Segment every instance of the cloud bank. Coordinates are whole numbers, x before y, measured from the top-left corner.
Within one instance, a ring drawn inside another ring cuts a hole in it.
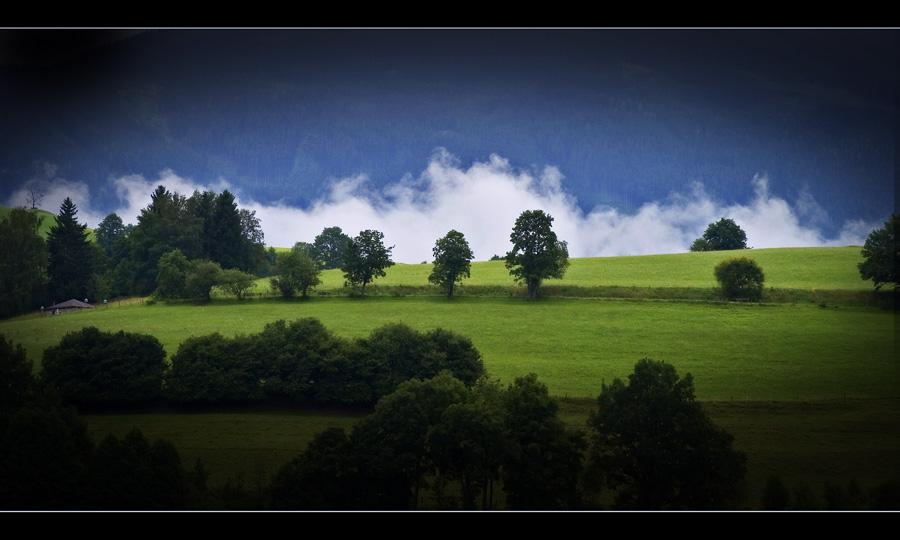
[[[554,217],[553,227],[559,238],[568,242],[570,257],[620,256],[687,252],[692,241],[702,235],[707,226],[723,217],[733,219],[747,234],[749,247],[760,248],[862,245],[870,232],[883,224],[858,220],[845,222],[837,237],[825,238],[820,228],[829,218],[808,190],[804,190],[793,205],[770,192],[768,177],[753,176],[754,197],[745,204],[723,204],[706,194],[701,184],[692,184],[683,192],[674,192],[664,200],[645,203],[632,215],[610,207],[598,207],[585,214],[564,187],[564,176],[554,166],[531,172],[514,168],[508,161],[496,155],[465,168],[449,153],[438,150],[418,178],[408,176],[380,191],[371,188],[365,176],[330,180],[328,195],[302,210],[277,203],[258,202],[242,197],[241,189],[224,181],[204,186],[165,170],[155,181],[132,175],[109,180],[121,203],[114,211],[127,223],[136,223],[140,210],[150,204],[150,195],[157,185],[188,196],[196,190],[232,191],[240,207],[257,211],[268,246],[289,247],[298,241],[311,242],[326,227],[338,226],[351,237],[368,228],[382,231],[387,246],[393,246],[393,260],[404,263],[431,261],[434,242],[452,229],[463,232],[477,260],[487,260],[494,254],[502,256],[510,249],[509,234],[521,211],[540,209]],[[79,209],[79,220],[93,228],[110,212],[91,207],[88,185],[54,177],[45,181],[44,208],[54,212],[66,196],[71,197]],[[24,187],[12,194],[6,206],[20,206],[25,199]]]

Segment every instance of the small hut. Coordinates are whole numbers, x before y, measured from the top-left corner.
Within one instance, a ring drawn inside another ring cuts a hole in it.
[[[74,299],[70,299],[70,300],[52,305],[45,309],[48,315],[60,314],[78,311],[85,309],[90,309],[95,307],[94,305]]]

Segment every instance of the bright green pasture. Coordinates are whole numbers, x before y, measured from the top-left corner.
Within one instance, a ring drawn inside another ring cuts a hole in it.
[[[812,304],[778,305],[547,298],[537,301],[514,297],[463,297],[448,299],[438,296],[381,297],[351,298],[334,296],[286,301],[275,298],[238,301],[220,300],[202,306],[131,303],[52,317],[29,316],[0,322],[0,333],[24,346],[37,366],[43,349],[57,343],[64,334],[91,325],[102,330],[140,332],[157,336],[171,356],[185,338],[219,332],[226,336],[259,332],[267,322],[315,316],[339,336],[350,338],[363,336],[388,322],[403,322],[422,331],[440,327],[468,336],[482,354],[489,373],[507,383],[517,376],[535,371],[554,396],[597,396],[602,381],[627,377],[637,360],[646,357],[673,363],[681,374],[692,372],[700,400],[796,400],[859,397],[894,397],[900,385],[900,363],[896,362],[895,313],[875,308],[821,307]]]
[[[45,238],[48,236],[50,228],[56,224],[56,215],[50,212],[39,209],[31,211],[34,213],[40,218],[42,218],[41,224],[38,232]],[[11,207],[0,206],[0,220],[8,216],[12,209]]]
[[[713,275],[713,268],[717,262],[728,257],[741,256],[755,259],[764,270],[766,288],[789,289],[873,290],[873,282],[861,280],[857,264],[863,261],[859,245],[835,248],[782,248],[617,257],[605,257],[570,259],[570,266],[562,280],[545,280],[545,285],[565,285],[583,287],[603,286],[646,287],[684,287],[713,288],[718,286]],[[465,286],[510,286],[516,284],[502,261],[483,261],[471,263],[471,277],[463,280],[460,294],[465,294]],[[375,280],[374,285],[397,286],[428,286],[428,277],[432,269],[432,264],[396,264],[386,270],[386,276]],[[330,290],[343,287],[344,280],[339,269],[322,272],[320,290]]]

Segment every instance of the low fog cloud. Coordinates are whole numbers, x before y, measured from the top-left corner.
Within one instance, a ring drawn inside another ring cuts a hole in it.
[[[165,170],[155,181],[134,175],[110,180],[121,203],[114,211],[127,223],[136,223],[140,210],[150,204],[150,195],[157,185],[188,196],[195,190],[231,190],[241,208],[255,210],[262,223],[267,246],[289,247],[298,241],[311,242],[325,227],[338,226],[350,237],[365,229],[381,230],[396,262],[413,263],[432,260],[433,243],[453,228],[465,234],[477,260],[487,260],[494,254],[502,256],[510,249],[509,234],[517,217],[524,210],[542,209],[554,217],[553,227],[559,238],[568,242],[570,257],[638,255],[686,252],[693,240],[701,236],[708,224],[725,217],[733,219],[747,233],[748,245],[757,248],[861,245],[869,233],[883,224],[859,220],[846,222],[837,237],[826,238],[819,229],[830,219],[808,190],[804,190],[793,205],[771,193],[767,177],[753,177],[754,199],[743,204],[723,204],[706,194],[701,184],[687,186],[664,200],[645,203],[632,215],[610,207],[598,207],[585,214],[565,188],[563,175],[553,166],[536,172],[519,170],[498,155],[465,168],[446,151],[438,151],[418,178],[408,176],[380,191],[372,187],[365,176],[331,180],[328,195],[304,209],[244,199],[240,188],[224,182],[203,186]],[[78,205],[80,221],[94,227],[110,212],[92,208],[87,185],[52,177],[46,180],[43,208],[55,212],[66,195]],[[24,188],[14,193],[4,205],[20,207],[25,199]]]

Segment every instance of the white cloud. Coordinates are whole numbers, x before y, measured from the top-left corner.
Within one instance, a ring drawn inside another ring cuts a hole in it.
[[[130,175],[110,180],[122,204],[115,211],[127,223],[135,223],[140,210],[149,204],[152,191],[159,185],[188,196],[196,190],[233,191],[240,207],[257,211],[269,246],[289,247],[298,241],[311,242],[325,227],[338,226],[351,237],[368,228],[384,232],[386,245],[394,246],[393,257],[397,262],[414,263],[431,260],[434,242],[453,228],[464,234],[478,260],[488,260],[493,254],[502,255],[510,248],[509,235],[519,213],[540,208],[555,218],[553,227],[559,238],[568,242],[571,257],[614,256],[686,252],[693,240],[701,236],[707,225],[724,217],[733,219],[747,233],[749,245],[756,248],[860,245],[880,223],[847,222],[836,238],[825,238],[819,228],[829,217],[806,189],[794,206],[771,193],[767,177],[753,177],[754,198],[746,204],[723,205],[706,194],[701,184],[687,185],[687,192],[674,192],[664,200],[645,203],[633,214],[626,214],[610,207],[598,207],[585,214],[564,187],[564,176],[553,166],[534,172],[514,168],[508,161],[496,155],[466,168],[444,150],[438,150],[418,178],[407,176],[380,191],[372,188],[364,175],[332,181],[328,194],[305,209],[244,199],[240,189],[222,181],[212,185],[201,185],[165,170],[156,181]],[[79,219],[94,228],[107,213],[91,207],[89,190],[85,184],[52,178],[43,208],[56,208],[69,195],[79,207]],[[24,191],[14,193],[8,205],[23,205]]]

